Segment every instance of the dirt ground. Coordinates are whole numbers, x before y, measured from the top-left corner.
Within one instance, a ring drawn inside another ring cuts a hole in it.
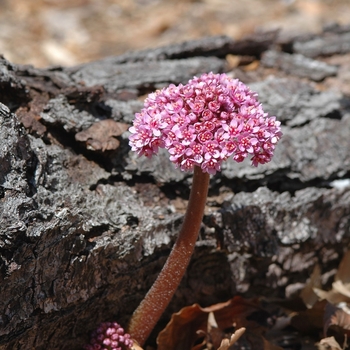
[[[17,0],[0,0],[0,53],[13,63],[31,64],[38,67],[44,67],[52,65],[61,65],[68,66],[108,56],[121,54],[127,51],[152,47],[210,35],[224,34],[237,39],[256,30],[278,28],[287,32],[318,32],[324,25],[334,22],[350,24],[350,0],[170,0]]]

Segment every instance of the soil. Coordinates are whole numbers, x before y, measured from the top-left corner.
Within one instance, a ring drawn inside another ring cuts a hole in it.
[[[333,22],[348,24],[350,16],[349,0],[206,0],[46,0],[0,0],[1,9],[0,16],[0,53],[13,63],[30,64],[39,67],[58,65],[69,66],[98,59],[103,57],[121,54],[131,50],[153,47],[213,35],[224,34],[236,39],[257,30],[279,28],[289,34],[297,32],[319,32],[323,26]]]

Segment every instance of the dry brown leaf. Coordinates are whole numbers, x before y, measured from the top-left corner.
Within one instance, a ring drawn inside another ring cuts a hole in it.
[[[227,302],[218,304],[203,309],[208,312],[214,312],[216,321],[220,329],[225,330],[223,329],[231,328],[234,323],[236,328],[248,327],[248,326],[252,327],[255,323],[254,321],[250,321],[246,318],[255,312],[262,311],[262,310],[257,299],[253,299],[249,300],[243,298],[239,296],[236,296]]]
[[[207,343],[207,335],[206,333],[202,331],[198,331],[198,334],[201,339],[201,337],[203,338],[202,342],[199,343],[192,347],[191,350],[203,350],[205,346]]]
[[[345,336],[350,336],[350,267],[350,250],[344,256],[341,262],[330,291],[325,291],[320,289],[321,275],[318,267],[315,268],[311,277],[301,294],[303,301],[309,308],[309,310],[299,312],[291,318],[291,325],[305,334],[316,330],[323,329],[325,335],[336,334],[340,339]],[[315,297],[313,291],[320,301],[315,303]]]
[[[350,250],[345,253],[339,266],[335,277],[335,281],[342,281],[343,284],[350,284]]]
[[[241,336],[242,336],[246,329],[245,328],[241,328],[237,330],[232,334],[230,339],[226,339],[222,340],[220,347],[219,346],[218,350],[228,350],[230,346],[231,346],[236,343]]]
[[[326,291],[316,288],[314,288],[314,292],[316,293],[320,300],[326,300],[332,304],[337,304],[343,302],[350,303],[350,284],[345,285],[339,280],[334,282],[333,281],[332,288],[330,291]]]
[[[346,303],[343,303],[337,306],[327,303],[325,310],[324,320],[325,318],[324,331],[325,336],[331,330],[334,334],[334,332],[342,335],[346,334],[349,338],[350,334],[350,310]]]
[[[165,329],[160,332],[157,338],[158,350],[174,350],[191,349],[197,340],[201,338],[203,333],[198,333],[198,331],[203,331],[206,335],[208,314],[197,304],[195,304],[184,308],[172,315],[172,317]]]
[[[84,142],[87,149],[93,151],[99,151],[114,150],[118,148],[120,143],[116,138],[117,137],[127,130],[129,126],[126,124],[117,122],[111,119],[108,119],[97,122],[87,129],[76,134],[75,137],[76,141]]]
[[[322,339],[319,343],[315,344],[317,345],[319,350],[342,350],[342,348],[339,344],[335,339],[334,337],[329,337]]]
[[[241,339],[245,341],[247,344],[243,347],[255,350],[284,350],[279,346],[278,346],[267,340],[260,334],[247,330],[246,330]]]
[[[302,299],[304,303],[308,308],[312,308],[314,304],[318,301],[318,295],[315,293],[314,288],[321,288],[321,272],[320,265],[316,264],[308,282],[306,284],[302,291],[301,290],[300,296]]]
[[[332,289],[329,291],[324,291],[319,288],[314,288],[314,291],[321,300],[325,299],[330,303],[335,305],[339,303],[345,302],[346,303],[350,303],[350,250],[345,253],[343,258],[340,264],[337,272],[335,277],[335,281],[332,284]]]
[[[132,346],[131,350],[143,350],[143,348],[142,348],[138,345],[137,341],[133,340],[133,348]]]
[[[215,316],[213,312],[209,312],[208,319],[208,332],[213,328],[218,328],[217,322],[216,321]]]
[[[203,337],[216,342],[219,347],[225,330],[230,329],[235,325],[236,328],[247,327],[254,328],[254,332],[258,334],[262,333],[264,328],[255,322],[247,319],[247,317],[258,311],[262,311],[257,300],[246,300],[238,296],[226,302],[213,305],[209,307],[202,308],[197,304],[184,308],[177,313],[173,314],[172,318],[164,330],[159,333],[157,340],[158,350],[173,350],[194,349],[198,346],[198,342],[202,343]],[[222,334],[220,341],[217,341],[218,333]]]
[[[333,289],[337,292],[341,294],[347,298],[350,299],[350,283],[348,283],[344,284],[343,281],[339,280],[336,280],[332,285]]]
[[[308,309],[304,311],[299,312],[291,318],[291,325],[300,331],[304,334],[306,334],[321,330],[323,329],[323,325],[324,309],[327,301],[320,301],[315,303],[312,309]]]
[[[220,345],[222,340],[225,336],[225,333],[220,329],[219,328],[215,318],[215,316],[213,312],[209,312],[208,317],[207,339],[207,343],[210,342],[213,348],[216,349]],[[194,350],[196,349],[191,349]]]

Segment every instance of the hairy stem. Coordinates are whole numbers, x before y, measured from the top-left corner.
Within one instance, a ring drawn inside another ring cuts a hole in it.
[[[197,240],[206,202],[209,183],[209,173],[203,173],[199,167],[195,166],[192,187],[188,205],[183,224],[176,242],[164,266],[157,279],[139,306],[135,311],[131,319],[129,326],[128,333],[142,346],[145,342],[173,296],[183,276],[190,261]]]

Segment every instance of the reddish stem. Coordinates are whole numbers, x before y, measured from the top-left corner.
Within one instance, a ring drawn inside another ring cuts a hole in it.
[[[139,306],[135,311],[131,319],[129,326],[128,333],[142,346],[149,336],[151,332],[171,300],[183,276],[190,261],[198,236],[206,202],[209,183],[209,174],[202,171],[199,167],[195,166],[192,187],[187,209],[182,227],[176,242],[164,266],[157,279]]]

